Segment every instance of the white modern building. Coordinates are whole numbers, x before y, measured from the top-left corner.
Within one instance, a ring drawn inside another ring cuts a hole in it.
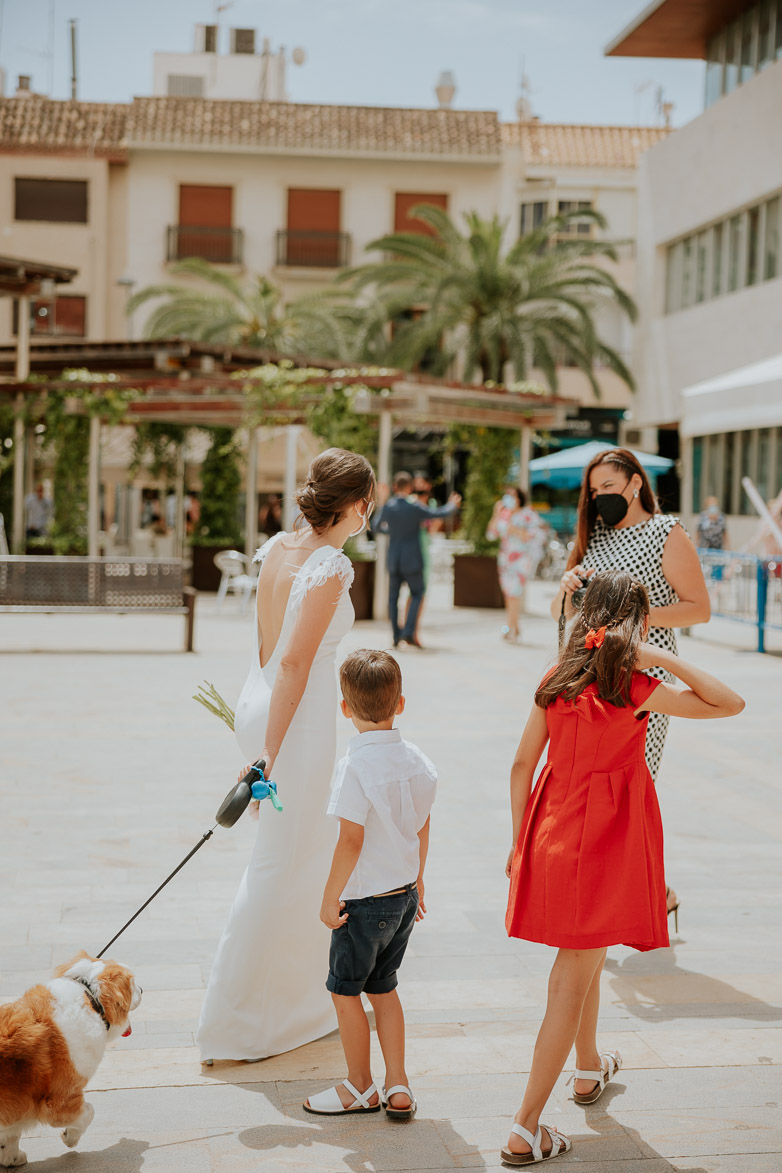
[[[268,37],[259,42],[256,30],[245,28],[221,29],[219,25],[197,24],[195,28],[195,45],[192,53],[155,52],[154,57],[153,95],[157,96],[284,101],[288,100],[286,89],[287,56],[283,48],[273,51]],[[295,48],[292,55],[293,64],[302,65],[305,58],[304,49]],[[228,34],[228,53],[221,51]]]
[[[749,475],[765,499],[775,496],[782,485],[782,144],[782,2],[738,0],[719,4],[704,0],[661,0],[647,8],[606,50],[611,55],[694,58],[706,60],[704,113],[651,148],[640,161],[637,285],[640,319],[635,341],[635,365],[640,386],[633,412],[647,447],[678,432],[682,440],[683,514],[697,514],[706,495],[717,494],[728,517],[733,548],[757,531],[757,518],[740,480]]]

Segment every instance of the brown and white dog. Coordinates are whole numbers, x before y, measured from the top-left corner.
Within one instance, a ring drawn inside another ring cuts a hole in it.
[[[54,980],[28,990],[18,1001],[0,1006],[0,1167],[18,1167],[28,1160],[18,1147],[21,1134],[38,1123],[60,1128],[65,1146],[74,1147],[93,1118],[95,1109],[84,1100],[83,1089],[98,1068],[108,1041],[132,1033],[127,1015],[139,1005],[142,991],[127,968],[115,962],[95,959],[84,952],[56,970]]]

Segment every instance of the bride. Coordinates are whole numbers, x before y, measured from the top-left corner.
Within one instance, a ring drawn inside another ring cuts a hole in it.
[[[341,546],[366,527],[374,504],[375,478],[369,462],[361,456],[333,447],[315,458],[296,500],[306,525],[268,540],[255,557],[260,563],[252,663],[236,708],[235,729],[241,752],[251,762],[264,757],[284,807],[283,814],[263,810],[254,847],[219,944],[202,1009],[197,1036],[202,1059],[257,1060],[296,1048],[333,1030],[337,1024],[325,984],[330,939],[319,924],[319,906],[333,848],[333,829],[325,814],[336,751],[337,692],[335,662],[337,647],[355,619],[348,592],[354,572]]]

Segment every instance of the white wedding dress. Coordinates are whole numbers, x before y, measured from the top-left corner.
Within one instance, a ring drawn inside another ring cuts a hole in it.
[[[256,760],[263,748],[273,685],[299,609],[309,589],[336,574],[345,583],[333,617],[315,657],[305,691],[274,764],[273,775],[284,810],[278,814],[267,800],[261,804],[255,845],[219,943],[201,1013],[197,1036],[202,1059],[259,1059],[291,1050],[336,1029],[336,1018],[326,986],[330,937],[318,915],[336,838],[335,822],[325,815],[336,750],[337,685],[335,667],[337,647],[355,620],[348,589],[353,575],[351,563],[342,551],[328,545],[315,550],[298,570],[291,570],[293,581],[278,641],[266,667],[260,667],[258,625],[255,615],[252,663],[236,707],[235,732],[246,761]],[[255,559],[262,562],[272,545],[286,534],[278,534],[261,548]]]

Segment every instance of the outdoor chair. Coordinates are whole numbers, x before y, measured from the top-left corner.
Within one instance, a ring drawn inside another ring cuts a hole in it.
[[[242,595],[242,604],[246,606],[257,583],[257,578],[251,573],[252,564],[249,558],[237,550],[225,550],[217,553],[214,557],[214,563],[221,574],[221,578],[217,593],[217,604],[221,607],[229,590]]]

